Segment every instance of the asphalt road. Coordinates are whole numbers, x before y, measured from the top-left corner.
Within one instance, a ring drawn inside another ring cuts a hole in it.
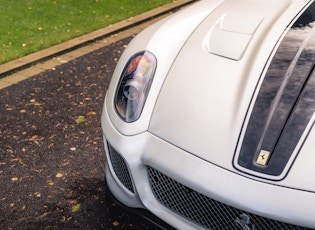
[[[136,217],[113,204],[108,194],[104,179],[105,159],[100,121],[101,111],[104,98],[114,67],[125,45],[129,42],[128,38],[81,57],[4,89],[0,90],[0,182],[0,229],[156,229],[144,220]]]

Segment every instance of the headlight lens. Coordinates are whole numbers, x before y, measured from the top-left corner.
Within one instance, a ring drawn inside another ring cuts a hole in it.
[[[146,100],[153,79],[157,64],[156,58],[151,52],[147,51],[142,51],[132,56],[127,63],[122,73],[118,87],[116,91],[115,100],[114,100],[116,110],[122,119],[127,122],[134,122],[139,118]]]

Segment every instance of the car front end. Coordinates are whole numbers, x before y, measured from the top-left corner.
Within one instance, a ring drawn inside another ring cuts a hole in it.
[[[315,156],[313,152],[315,135],[314,125],[315,97],[313,93],[313,69],[315,61],[315,40],[313,34],[314,2],[307,0],[214,0],[200,2],[163,20],[143,31],[129,44],[118,63],[105,99],[102,115],[102,125],[107,160],[106,179],[111,193],[123,204],[132,208],[146,209],[164,221],[178,229],[298,229],[315,228],[315,184],[313,180]]]

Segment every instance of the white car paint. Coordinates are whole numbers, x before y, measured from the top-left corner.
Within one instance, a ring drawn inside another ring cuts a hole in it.
[[[147,209],[166,222],[179,229],[202,229],[202,227],[171,211],[158,202],[152,191],[148,179],[147,166],[153,167],[166,175],[204,195],[223,203],[254,214],[284,222],[311,228],[315,228],[315,184],[312,177],[315,173],[313,165],[315,161],[314,149],[315,131],[311,130],[302,148],[289,173],[284,179],[276,181],[271,178],[260,178],[258,173],[250,175],[245,172],[241,172],[233,166],[233,158],[235,151],[239,151],[238,142],[245,136],[241,129],[249,122],[245,115],[252,110],[251,101],[257,97],[257,89],[263,83],[260,77],[265,71],[266,62],[279,44],[280,39],[303,10],[314,1],[306,0],[203,0],[141,32],[129,45],[118,63],[106,96],[102,116],[102,122],[107,158],[110,160],[107,142],[121,155],[127,164],[136,191],[132,194],[120,181],[110,163],[106,169],[107,184],[115,197],[127,206]],[[117,114],[114,107],[115,92],[124,66],[132,55],[143,50],[148,50],[155,54],[158,64],[153,82],[141,116],[137,121],[130,123],[123,122]]]

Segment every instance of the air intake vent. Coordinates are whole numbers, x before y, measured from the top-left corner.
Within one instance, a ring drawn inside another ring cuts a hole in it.
[[[122,156],[114,149],[108,144],[109,154],[111,163],[114,171],[116,175],[120,181],[130,192],[134,193],[134,190],[132,180],[126,163]]]
[[[148,167],[149,180],[154,194],[159,201],[165,206],[188,220],[207,229],[250,229],[261,230],[280,229],[290,230],[307,229],[305,228],[296,226],[280,222],[245,212],[229,206],[205,196],[185,186],[150,167]]]

